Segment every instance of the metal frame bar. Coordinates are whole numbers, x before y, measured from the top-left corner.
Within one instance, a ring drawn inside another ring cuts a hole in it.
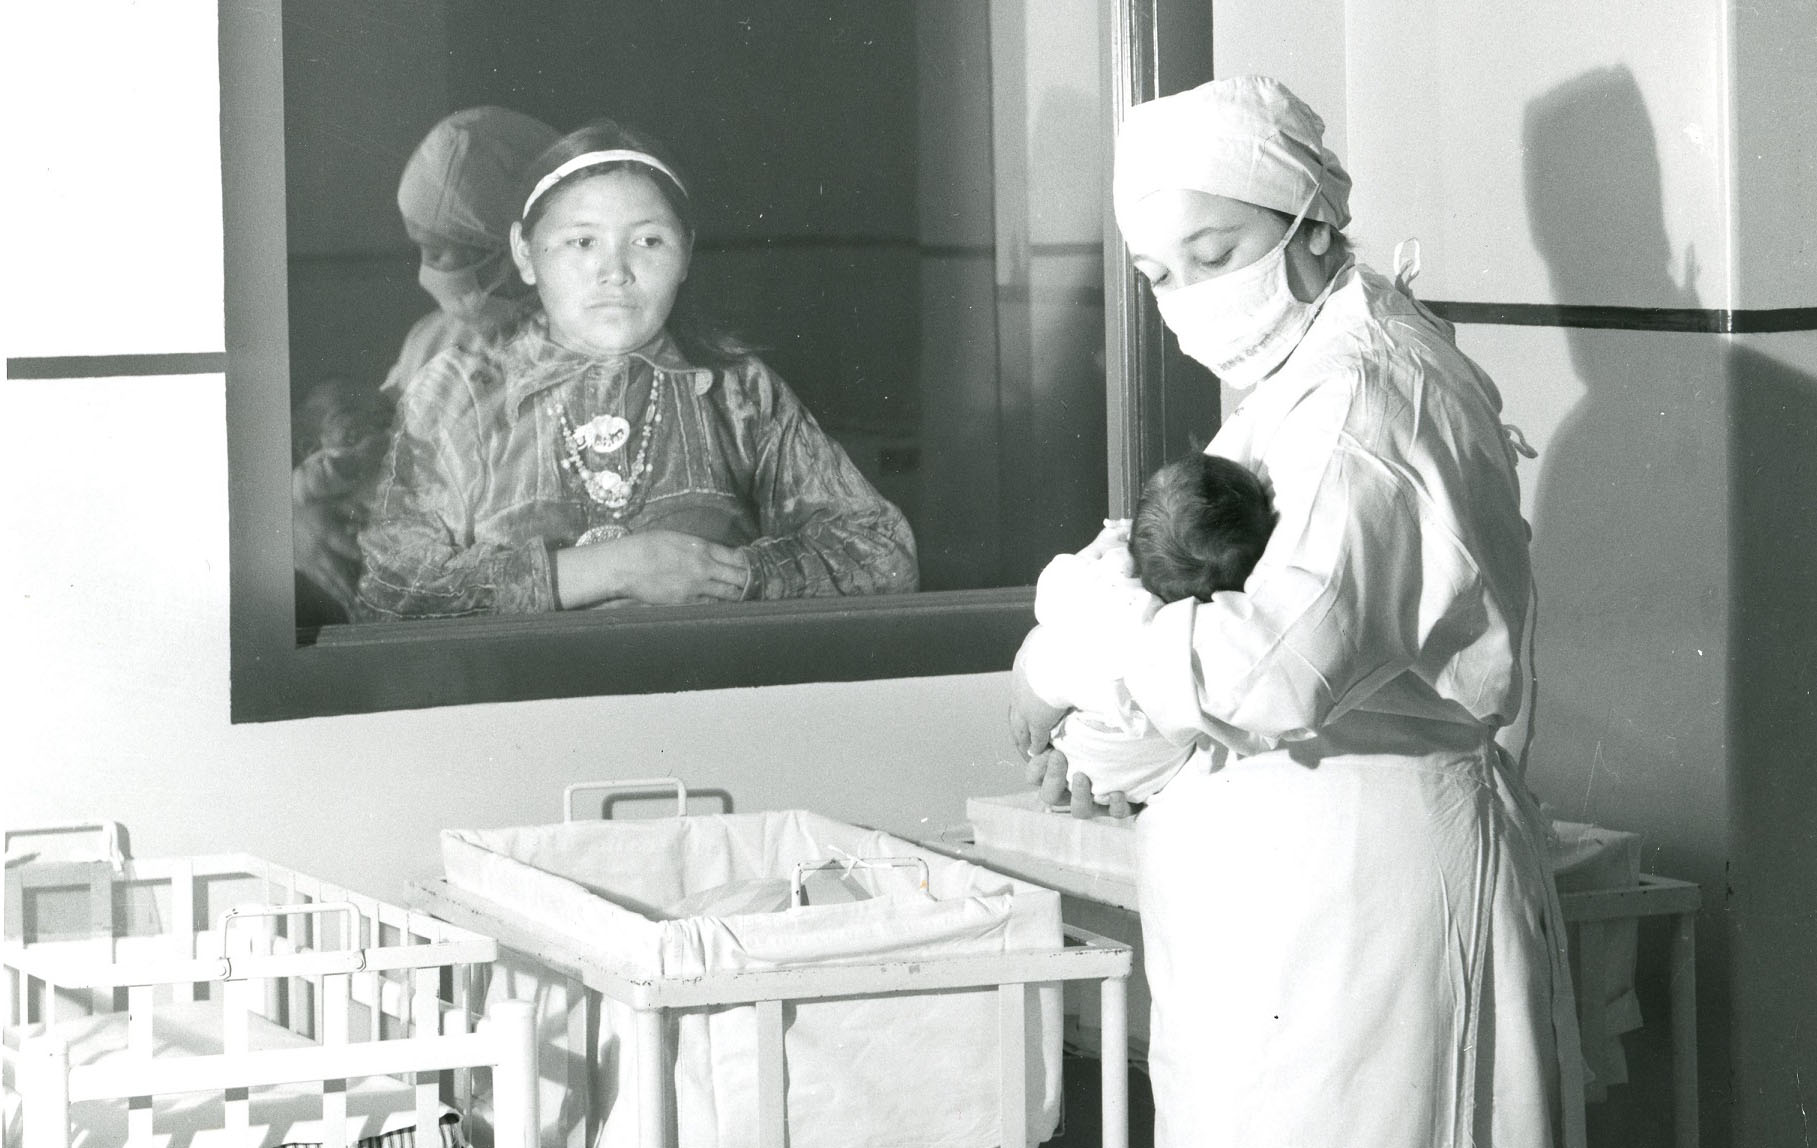
[[[1103,201],[1107,432],[1112,516],[1129,514],[1143,478],[1183,445],[1169,440],[1189,432],[1209,434],[1217,419],[1215,386],[1207,388],[1208,373],[1167,344],[1158,309],[1130,264],[1114,215],[1111,192],[1112,164],[1105,163]],[[1212,80],[1211,6],[1198,0],[1111,0],[1108,6],[1107,89],[1110,107],[1105,140],[1106,155],[1113,155],[1115,136],[1131,106]],[[1211,409],[1197,410],[1191,396],[1195,387],[1208,390]]]

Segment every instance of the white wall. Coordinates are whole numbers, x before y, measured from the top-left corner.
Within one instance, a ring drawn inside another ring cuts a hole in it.
[[[197,0],[143,6],[118,0],[74,0],[52,5],[7,5],[0,59],[0,102],[6,110],[7,263],[0,350],[11,356],[179,353],[221,348],[221,184],[201,177],[219,166],[215,5]]]
[[[1663,221],[1674,271],[1687,251],[1695,252],[1706,273],[1698,286],[1719,305],[1726,296],[1726,242],[1723,8],[1704,0],[1636,0],[1586,5],[1557,0],[1515,5],[1437,0],[1352,0],[1346,5],[1349,151],[1357,181],[1352,205],[1365,252],[1384,264],[1398,239],[1419,235],[1427,258],[1419,289],[1432,299],[1675,307],[1663,265],[1642,278],[1628,274],[1636,254],[1595,249],[1609,260],[1559,284],[1546,245],[1551,228],[1587,228],[1591,219],[1534,219],[1534,206],[1572,206]],[[1566,117],[1599,107],[1609,123],[1596,134],[1572,118],[1550,152],[1535,153],[1527,123],[1561,103]],[[1636,120],[1599,75],[1613,70],[1630,74],[1646,115]],[[1577,234],[1572,238],[1613,243],[1618,235]]]

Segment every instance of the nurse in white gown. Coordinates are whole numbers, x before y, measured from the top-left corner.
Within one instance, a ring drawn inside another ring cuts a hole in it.
[[[1455,346],[1451,326],[1418,305],[1400,284],[1354,262],[1343,239],[1350,178],[1322,141],[1323,122],[1278,82],[1241,76],[1134,107],[1117,142],[1113,206],[1131,253],[1183,350],[1247,393],[1206,449],[1256,469],[1272,486],[1280,524],[1243,591],[1166,604],[1124,633],[1119,658],[1070,647],[1062,632],[1036,629],[1017,658],[1011,721],[1025,751],[1039,751],[1060,714],[1135,705],[1166,739],[1203,748],[1141,815],[1139,894],[1154,1009],[1150,1050],[1159,1144],[1171,1148],[1540,1148],[1581,1143],[1580,1073],[1555,893],[1542,857],[1543,826],[1493,734],[1518,715],[1525,680],[1517,653],[1531,585],[1514,462],[1493,382]],[[1212,769],[1214,743],[1233,750],[1229,764]]]

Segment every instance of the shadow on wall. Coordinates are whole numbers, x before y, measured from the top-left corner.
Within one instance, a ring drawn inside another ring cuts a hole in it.
[[[1572,363],[1587,392],[1543,455],[1536,499],[1535,570],[1540,590],[1541,727],[1536,740],[1538,779],[1568,815],[1618,824],[1621,816],[1650,816],[1668,863],[1714,867],[1723,855],[1722,827],[1708,816],[1723,800],[1721,768],[1727,505],[1723,344],[1710,334],[1571,328],[1567,333]],[[1567,305],[1630,304],[1697,309],[1696,256],[1689,248],[1676,269],[1665,228],[1654,130],[1633,77],[1625,68],[1583,74],[1532,103],[1526,113],[1526,178],[1531,232],[1548,268],[1556,302]]]
[[[1535,504],[1534,569],[1539,592],[1537,663],[1540,685],[1531,782],[1560,815],[1642,833],[1648,846],[1643,867],[1703,883],[1707,907],[1720,906],[1726,846],[1723,719],[1728,501],[1722,342],[1715,335],[1574,328],[1567,332],[1572,363],[1587,391],[1543,454]],[[1588,72],[1544,94],[1526,108],[1525,141],[1528,220],[1559,304],[1697,308],[1697,262],[1690,249],[1676,267],[1664,221],[1660,167],[1652,122],[1631,72],[1618,68]],[[1669,1061],[1662,1025],[1652,1024],[1628,1039],[1632,1078],[1591,1109],[1593,1144],[1670,1143]],[[1712,1085],[1728,1077],[1726,946],[1718,928],[1705,928],[1699,937],[1705,1127],[1714,1133],[1727,1097]],[[1648,1021],[1665,1014],[1663,985],[1649,983],[1660,954],[1644,945],[1640,1004]]]
[[[1736,1144],[1811,1142],[1810,1105],[1817,1059],[1817,862],[1817,646],[1817,375],[1751,349],[1737,346],[1728,356],[1731,421],[1732,577],[1730,631],[1730,856],[1728,906],[1733,944],[1736,1078],[1751,1085],[1737,1093]],[[1784,337],[1806,367],[1817,364],[1817,331]]]
[[[1587,391],[1542,458],[1533,558],[1541,596],[1539,659],[1542,687],[1532,780],[1565,815],[1641,832],[1650,844],[1645,867],[1700,882],[1706,900],[1698,966],[1703,1143],[1768,1143],[1804,1123],[1806,1084],[1795,1067],[1812,1061],[1817,968],[1817,833],[1809,812],[1817,806],[1817,610],[1811,605],[1817,559],[1817,375],[1817,333],[1774,336],[1804,368],[1715,334],[1571,329],[1571,361]],[[1585,73],[1530,104],[1525,127],[1529,220],[1558,302],[1700,309],[1694,252],[1675,262],[1666,230],[1654,129],[1632,74],[1621,68]],[[1633,1081],[1590,1110],[1595,1144],[1668,1144],[1670,1058],[1657,1023],[1628,1039]],[[1643,933],[1641,1008],[1650,1019],[1665,1013],[1660,933]]]

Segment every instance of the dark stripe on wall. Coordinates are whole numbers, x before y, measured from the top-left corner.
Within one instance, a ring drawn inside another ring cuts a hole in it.
[[[1732,332],[1745,334],[1776,333],[1817,330],[1817,307],[1802,308],[1787,308],[1729,312],[1730,326],[1726,329]]]
[[[1427,300],[1426,305],[1441,316],[1455,323],[1697,333],[1725,333],[1748,334],[1817,330],[1817,307],[1727,311],[1712,309],[1462,302]]]
[[[1714,309],[1609,307],[1538,304],[1477,303],[1433,300],[1425,302],[1433,311],[1454,323],[1696,333],[1766,334],[1817,330],[1817,307],[1727,311]],[[7,358],[7,379],[24,380],[170,376],[226,373],[226,352],[28,357]],[[1067,296],[1069,302],[1097,302],[1101,293],[1092,291]]]
[[[225,373],[227,366],[226,352],[146,354],[83,356],[21,357],[7,359],[7,378],[11,380],[146,377]]]
[[[1776,333],[1817,330],[1817,307],[1803,308],[1787,308],[1729,312],[1730,322],[1729,331],[1743,334]]]

